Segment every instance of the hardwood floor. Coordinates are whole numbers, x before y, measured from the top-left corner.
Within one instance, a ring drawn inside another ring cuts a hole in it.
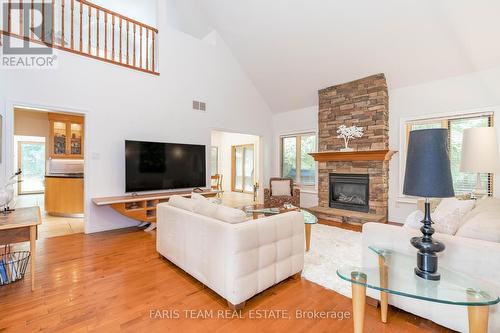
[[[37,285],[35,292],[30,292],[30,281],[28,276],[23,281],[0,288],[0,332],[64,331],[69,332],[114,332],[118,331],[145,332],[235,332],[353,332],[352,319],[295,319],[295,310],[351,312],[351,300],[334,292],[303,279],[289,279],[271,288],[249,300],[240,318],[230,318],[233,312],[227,312],[225,318],[217,319],[218,315],[228,309],[223,299],[169,262],[159,257],[155,250],[155,233],[145,233],[134,228],[89,235],[77,234],[38,240]],[[389,309],[389,324],[381,324],[379,317],[379,310],[372,306],[367,306],[365,332],[450,332],[438,325],[393,308]],[[285,310],[292,319],[250,318],[251,315],[277,315],[278,311],[265,313],[261,310]],[[184,310],[193,310],[188,319]],[[177,312],[179,319],[168,319],[167,315],[176,317]],[[207,318],[194,318],[204,313]]]

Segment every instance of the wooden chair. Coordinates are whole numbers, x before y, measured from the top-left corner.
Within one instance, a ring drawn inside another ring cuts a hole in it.
[[[221,174],[216,174],[211,176],[211,188],[212,190],[221,191],[216,195],[219,197],[223,196],[222,195],[222,183],[223,175]]]
[[[289,178],[270,178],[270,184],[269,189],[264,189],[264,204],[266,208],[277,207],[282,207],[286,203],[291,204],[297,207],[300,207],[300,189],[294,187],[294,183],[293,179]],[[276,195],[273,191],[273,182],[276,186],[278,182],[282,184],[287,181],[287,186],[290,186],[290,191],[285,195]]]

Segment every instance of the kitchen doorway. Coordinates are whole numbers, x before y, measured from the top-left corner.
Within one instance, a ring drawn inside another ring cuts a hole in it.
[[[46,238],[84,232],[84,176],[83,172],[84,126],[84,119],[82,115],[51,110],[38,109],[21,107],[14,107],[13,170],[22,170],[18,178],[19,182],[14,188],[15,195],[12,207],[17,208],[39,206],[41,211],[42,223],[38,229],[38,238]]]

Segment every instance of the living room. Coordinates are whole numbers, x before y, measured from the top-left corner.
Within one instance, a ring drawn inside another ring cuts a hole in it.
[[[266,1],[231,2],[227,0],[59,1],[4,1],[0,77],[2,208],[6,209],[0,223],[0,332],[137,330],[141,331],[222,330],[361,332],[365,331],[424,332],[497,332],[500,328],[498,307],[500,247],[498,184],[498,113],[500,109],[500,47],[491,42],[499,31],[500,6],[490,1],[377,2],[358,0],[350,2]],[[10,191],[23,177],[15,167],[15,109],[48,110],[85,116],[83,233],[47,238],[37,237],[41,213],[37,203],[30,207],[16,206]],[[38,61],[29,67],[30,53]],[[234,138],[222,141],[220,132]]]

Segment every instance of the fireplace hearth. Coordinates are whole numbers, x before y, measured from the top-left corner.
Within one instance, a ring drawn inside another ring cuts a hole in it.
[[[361,212],[369,212],[369,174],[352,174],[330,173],[329,180],[329,205],[331,208],[335,208]]]

